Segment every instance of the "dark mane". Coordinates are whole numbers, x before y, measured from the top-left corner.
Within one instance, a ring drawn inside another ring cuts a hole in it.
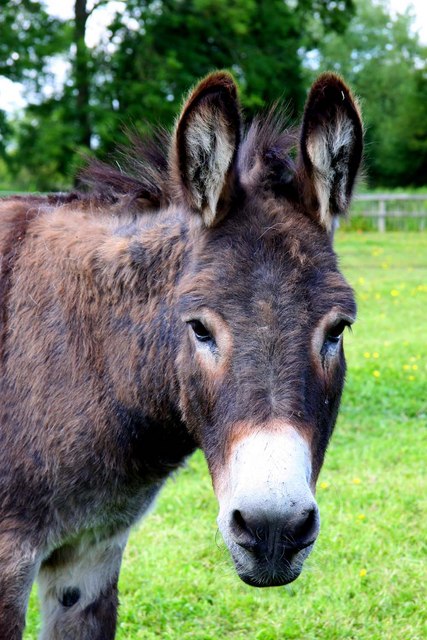
[[[127,130],[129,145],[119,147],[112,164],[95,160],[90,160],[87,167],[82,171],[79,177],[82,183],[88,187],[92,195],[102,200],[110,202],[125,201],[127,205],[132,205],[142,209],[152,208],[157,209],[170,203],[170,190],[168,174],[168,156],[171,139],[171,135],[168,131],[158,128],[145,135],[141,135],[134,130]]]
[[[111,163],[91,159],[79,176],[81,183],[89,189],[91,196],[104,202],[119,203],[138,210],[158,209],[169,204],[174,197],[169,175],[169,152],[174,137],[170,131],[154,128],[143,136],[134,130],[127,131],[129,145],[119,147]],[[297,130],[288,127],[288,120],[285,109],[275,104],[270,110],[257,116],[244,129],[237,161],[239,175],[244,183],[250,175],[250,182],[262,183],[266,181],[286,184],[294,170],[293,161],[289,155],[297,140]],[[263,171],[256,171],[257,160]]]
[[[267,111],[256,116],[246,129],[238,154],[238,171],[244,182],[252,175],[250,182],[261,183],[267,181],[274,184],[289,182],[289,175],[294,173],[294,163],[290,155],[298,140],[299,132],[297,128],[289,126],[289,118],[285,108],[281,105],[275,104]]]

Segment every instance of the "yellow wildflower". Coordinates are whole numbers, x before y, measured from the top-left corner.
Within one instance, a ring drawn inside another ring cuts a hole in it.
[[[360,577],[365,577],[367,574],[367,570],[363,568],[364,569],[361,569],[359,573]]]
[[[352,482],[357,485],[361,484],[361,479],[358,477],[354,477],[356,478],[353,478]]]
[[[364,352],[364,354],[363,354],[365,358],[369,359],[371,355],[370,352]]]
[[[329,482],[323,481],[320,483],[320,487],[321,489],[325,489],[329,488],[330,485]]]
[[[373,376],[376,378],[379,378],[381,374],[380,373],[378,370],[374,370],[373,372]]]
[[[390,293],[392,297],[396,297],[400,295],[400,291],[396,289],[392,289],[390,292]]]

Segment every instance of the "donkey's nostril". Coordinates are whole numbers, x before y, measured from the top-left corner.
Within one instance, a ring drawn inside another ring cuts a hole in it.
[[[240,510],[236,509],[232,512],[231,519],[230,528],[236,542],[245,549],[250,550],[254,548],[257,542],[256,535],[251,529],[245,520]]]
[[[247,530],[247,526],[243,517],[240,511],[236,509],[236,510],[233,511],[232,516],[232,524],[233,528],[237,530],[239,532],[245,531]]]
[[[294,529],[291,533],[291,538],[292,546],[298,549],[302,549],[307,547],[314,543],[318,533],[319,523],[317,506],[314,506],[304,512],[301,519],[294,527]]]

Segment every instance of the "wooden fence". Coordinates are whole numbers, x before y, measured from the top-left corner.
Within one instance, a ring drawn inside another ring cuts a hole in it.
[[[389,221],[388,226],[391,227],[391,221],[410,221],[410,229],[413,230],[417,228],[422,231],[427,229],[427,193],[425,194],[364,194],[356,195],[352,203],[350,220],[358,217],[372,220],[373,225],[376,224],[378,231],[384,233],[387,228],[387,218]],[[0,191],[0,198],[11,194],[14,192]],[[346,222],[341,222],[345,226]],[[414,224],[416,220],[419,224]]]
[[[370,194],[356,196],[352,208],[352,215],[376,219],[378,231],[384,233],[387,227],[386,222],[387,219],[413,219],[419,220],[419,228],[422,232],[426,227],[427,219],[427,195],[419,194],[415,195],[403,194]]]

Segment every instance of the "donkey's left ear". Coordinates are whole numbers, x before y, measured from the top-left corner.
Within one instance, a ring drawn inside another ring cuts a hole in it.
[[[317,80],[312,87],[306,104],[302,128],[301,139],[300,170],[303,174],[302,183],[309,210],[314,214],[322,226],[330,233],[333,229],[335,216],[345,213],[348,209],[355,180],[361,160],[363,148],[363,130],[360,112],[357,102],[344,82],[334,73],[324,73]]]
[[[201,215],[206,226],[213,226],[226,215],[235,180],[235,160],[240,137],[240,115],[236,84],[230,74],[221,71],[212,73],[199,83],[190,94],[185,104],[176,126],[171,155],[171,172],[175,187],[190,207]]]

